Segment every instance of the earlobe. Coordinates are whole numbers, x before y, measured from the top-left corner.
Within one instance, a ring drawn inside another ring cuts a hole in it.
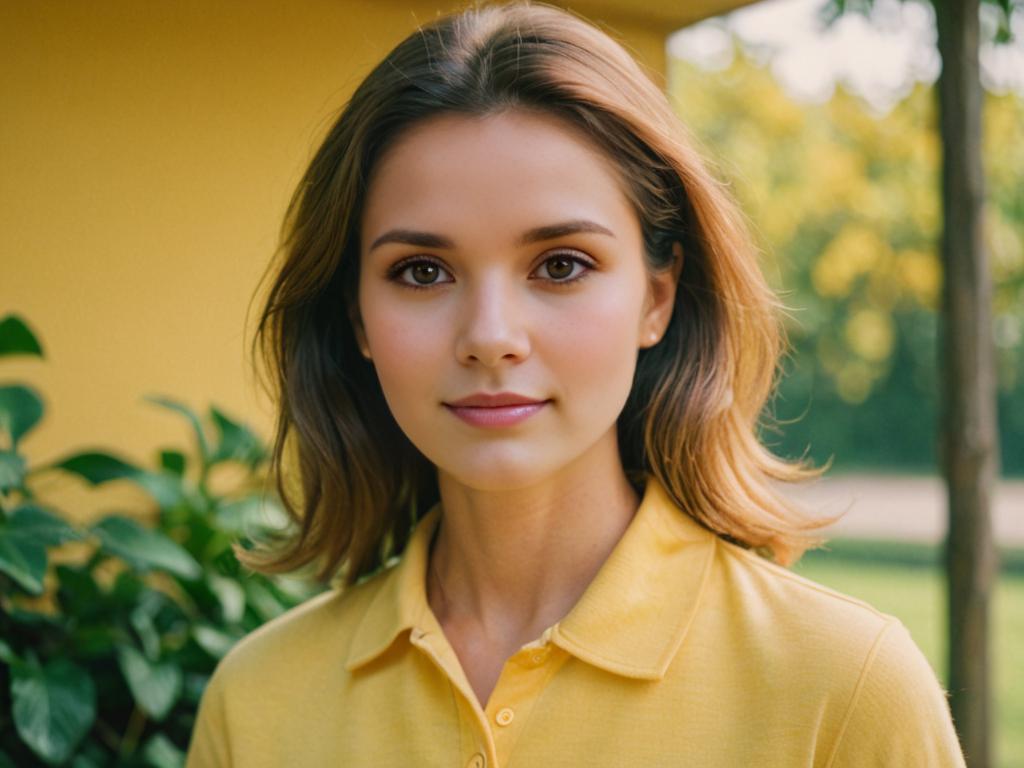
[[[357,308],[349,311],[350,321],[357,344],[363,357],[369,360],[371,357],[365,331],[363,327],[360,314]]]

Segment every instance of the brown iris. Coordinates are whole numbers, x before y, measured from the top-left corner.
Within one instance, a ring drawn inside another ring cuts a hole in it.
[[[427,262],[422,262],[412,266],[412,274],[416,282],[423,284],[429,284],[435,281],[438,273],[438,269],[437,265]],[[420,276],[427,279],[420,280]]]
[[[563,279],[571,274],[573,267],[573,260],[566,257],[553,257],[546,262],[549,276],[556,279]],[[557,265],[554,269],[551,265]]]

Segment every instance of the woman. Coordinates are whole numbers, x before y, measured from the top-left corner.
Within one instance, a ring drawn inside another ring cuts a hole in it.
[[[733,766],[964,765],[943,692],[926,661],[899,620],[787,571],[828,521],[792,510],[770,483],[817,474],[770,455],[754,434],[783,348],[778,309],[733,204],[706,171],[662,95],[619,44],[585,22],[552,6],[519,4],[474,9],[436,21],[405,39],[361,84],[316,154],[288,210],[282,254],[258,329],[281,403],[273,462],[280,492],[300,529],[275,552],[237,552],[247,566],[277,573],[317,561],[323,581],[341,574],[343,583],[252,633],[222,660],[203,697],[188,766]],[[282,464],[293,446],[301,489],[289,491]]]

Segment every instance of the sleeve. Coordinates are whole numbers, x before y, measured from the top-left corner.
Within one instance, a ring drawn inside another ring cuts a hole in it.
[[[205,689],[201,698],[186,758],[185,768],[230,768],[231,764],[226,713],[223,689],[223,676],[222,665],[215,671]]]
[[[883,628],[861,673],[833,751],[832,759],[825,763],[832,768],[899,765],[904,768],[965,768],[965,761],[953,723],[947,696],[928,661],[915,643],[904,625],[897,619],[892,619]]]

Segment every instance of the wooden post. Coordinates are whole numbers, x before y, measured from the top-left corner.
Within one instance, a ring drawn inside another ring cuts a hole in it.
[[[990,623],[992,586],[998,572],[992,534],[991,505],[998,474],[998,446],[994,352],[991,328],[991,283],[983,237],[984,182],[981,155],[982,90],[979,73],[979,0],[935,0],[939,50],[943,62],[938,91],[942,160],[943,231],[941,249],[944,272],[940,342],[942,392],[941,463],[947,481],[949,521],[945,550],[948,584],[949,636],[947,664],[952,713],[969,766],[987,768],[995,764],[991,740]]]

